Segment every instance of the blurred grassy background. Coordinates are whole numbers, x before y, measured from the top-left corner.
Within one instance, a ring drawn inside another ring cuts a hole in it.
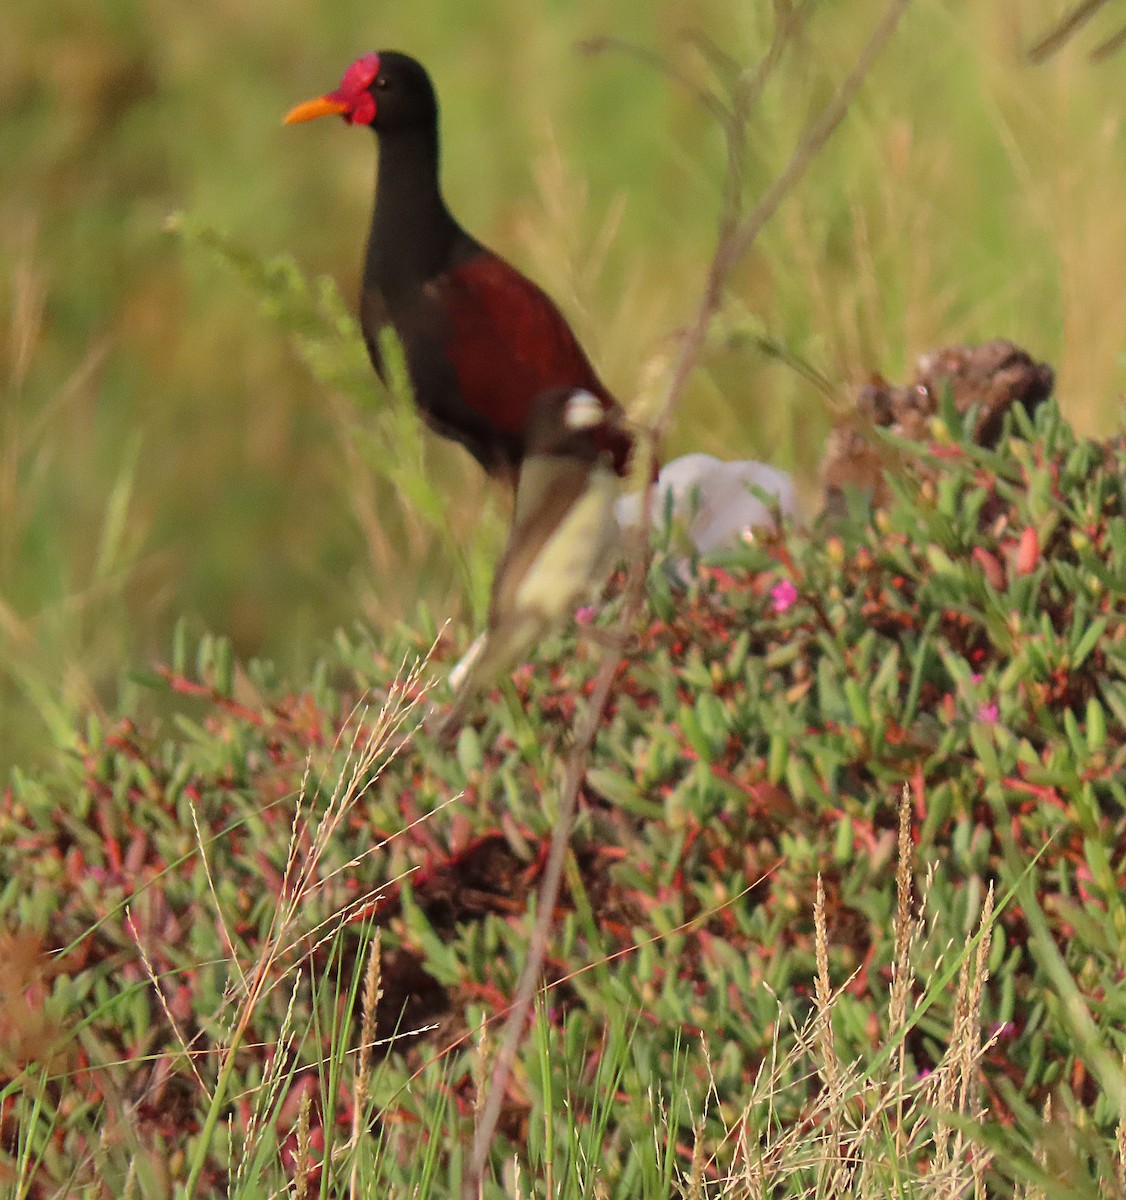
[[[0,57],[0,261],[7,284],[0,298],[0,763],[33,765],[85,706],[118,706],[121,672],[165,653],[177,617],[230,635],[239,655],[264,654],[300,671],[338,624],[410,618],[420,598],[445,614],[464,605],[464,588],[441,552],[396,514],[362,444],[362,415],[311,377],[241,279],[165,232],[167,214],[181,209],[266,256],[290,252],[310,274],[330,274],[350,303],[356,294],[374,176],[371,136],[334,121],[283,130],[280,118],[292,103],[332,88],[355,55],[372,48],[404,48],[430,65],[443,99],[444,175],[451,206],[469,228],[517,262],[559,299],[611,385],[627,404],[696,302],[711,248],[723,162],[721,138],[689,97],[626,56],[576,54],[576,39],[611,34],[656,50],[702,80],[709,69],[683,33],[694,28],[743,60],[761,52],[771,28],[764,0],[630,0],[608,8],[592,0],[423,6],[211,0],[188,6],[165,0],[9,0]],[[843,127],[740,270],[728,327],[759,330],[835,380],[901,374],[916,353],[944,342],[1008,336],[1057,366],[1064,411],[1086,433],[1112,429],[1126,382],[1126,224],[1119,216],[1126,183],[1120,60],[1092,66],[1083,37],[1040,68],[1022,52],[1066,6],[1063,0],[918,0]],[[823,398],[796,373],[735,336],[714,345],[666,448],[765,457],[812,481],[829,417]],[[881,3],[825,4],[765,96],[751,133],[752,197],[764,187],[853,58]],[[431,450],[458,529],[469,535],[489,494],[456,451]]]

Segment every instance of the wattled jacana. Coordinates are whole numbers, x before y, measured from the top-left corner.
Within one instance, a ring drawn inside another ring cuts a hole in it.
[[[600,448],[609,451],[616,473],[625,472],[633,441],[621,424],[622,410],[601,382],[558,308],[539,287],[468,234],[450,214],[439,187],[438,101],[429,75],[417,61],[401,53],[388,51],[363,55],[347,69],[337,90],[292,109],[286,124],[338,113],[347,123],[370,126],[379,139],[379,162],[374,209],[365,260],[360,309],[364,337],[375,368],[383,376],[378,333],[392,324],[403,346],[416,403],[430,428],[465,445],[487,472],[513,482],[526,452],[533,402],[552,388],[581,389],[595,397],[607,416],[595,430]]]

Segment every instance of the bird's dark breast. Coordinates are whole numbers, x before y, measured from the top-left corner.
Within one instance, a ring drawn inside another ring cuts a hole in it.
[[[609,409],[618,407],[601,383],[562,315],[544,292],[501,259],[485,251],[441,273],[407,295],[388,301],[376,290],[365,290],[361,304],[362,325],[377,371],[380,367],[376,339],[379,328],[391,321],[403,343],[417,403],[425,419],[437,432],[462,442],[489,472],[508,472],[520,466],[530,411],[535,397],[552,387],[584,388],[599,397]]]

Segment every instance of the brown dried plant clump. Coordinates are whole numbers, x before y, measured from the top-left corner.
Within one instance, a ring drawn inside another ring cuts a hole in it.
[[[879,429],[913,441],[926,442],[947,393],[960,415],[975,409],[974,440],[981,446],[992,447],[1000,435],[1005,414],[1016,405],[1030,414],[1053,392],[1054,372],[1049,364],[1035,361],[1026,351],[1006,340],[998,339],[976,346],[956,345],[922,354],[917,360],[913,381],[897,386],[878,375],[855,390],[854,409],[832,435],[822,462],[821,473],[824,506],[831,512],[839,512],[847,488],[856,488],[881,506],[889,499],[884,473],[896,464],[896,455],[876,438],[873,431]]]

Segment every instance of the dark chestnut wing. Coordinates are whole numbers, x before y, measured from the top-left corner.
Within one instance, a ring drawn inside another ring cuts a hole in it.
[[[449,317],[449,339],[445,348],[466,407],[487,417],[499,429],[524,436],[534,398],[548,389],[561,386],[587,389],[609,408],[617,406],[594,371],[566,321],[551,299],[538,287],[503,260],[488,252],[450,271],[431,285],[440,289],[442,305]]]
[[[365,289],[361,302],[361,322],[373,363],[380,372],[377,332],[387,321],[393,323],[405,347],[415,398],[425,420],[436,432],[464,444],[489,473],[511,475],[523,458],[529,416],[536,397],[553,387],[582,388],[597,396],[608,409],[620,415],[620,408],[601,382],[560,311],[544,292],[505,261],[485,250],[455,265],[392,305],[375,289]],[[612,451],[616,470],[623,471],[632,443],[625,431],[612,424],[607,431],[607,448]]]

